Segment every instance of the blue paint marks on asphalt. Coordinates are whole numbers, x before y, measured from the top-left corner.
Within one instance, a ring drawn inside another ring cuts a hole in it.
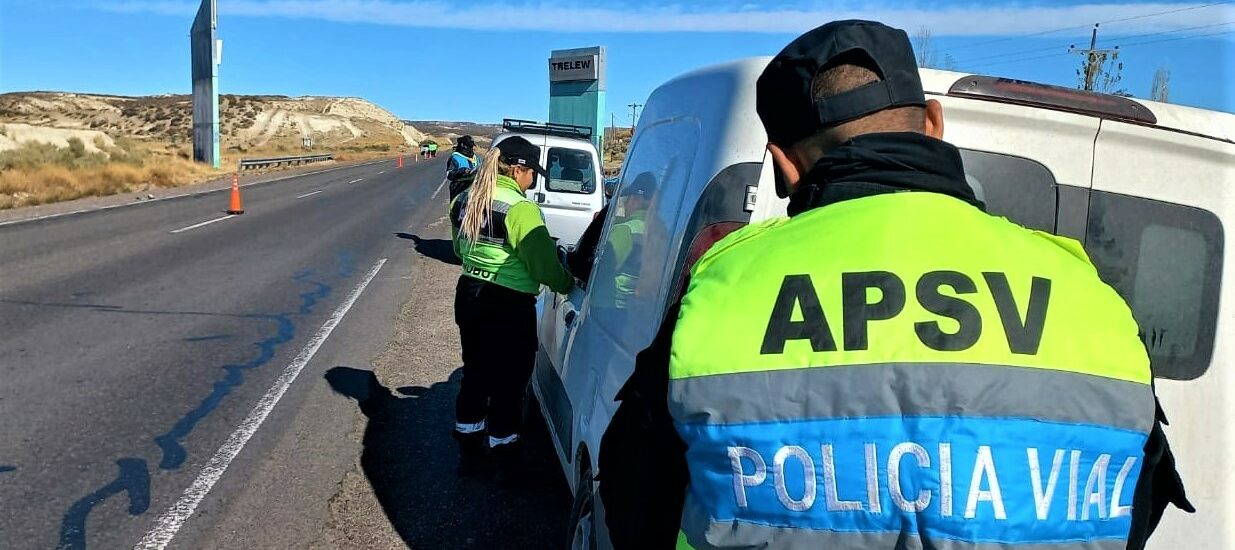
[[[12,466],[0,465],[0,473],[6,473],[14,471],[18,468],[14,467],[16,466]]]
[[[188,337],[183,339],[184,342],[200,342],[229,339],[233,335],[212,335],[210,336],[192,337]]]
[[[192,410],[175,423],[170,431],[153,439],[163,452],[159,468],[166,470],[179,469],[184,463],[188,455],[181,443],[201,421],[214,412],[223,399],[244,382],[244,372],[262,367],[273,359],[281,346],[293,340],[296,334],[296,325],[290,312],[272,315],[246,314],[244,318],[275,322],[277,329],[274,335],[253,344],[260,350],[256,357],[244,363],[221,366],[225,373],[224,377],[215,383],[211,392]],[[65,514],[62,521],[59,550],[77,550],[86,548],[86,526],[89,515],[94,508],[110,497],[127,492],[130,500],[129,515],[140,515],[147,511],[150,501],[150,478],[146,461],[138,458],[122,458],[116,462],[121,471],[116,479],[73,504]],[[293,280],[313,287],[299,295],[301,302],[298,312],[301,316],[310,314],[318,303],[332,292],[332,286],[314,279],[314,270],[305,270],[295,274]],[[350,277],[353,272],[351,253],[341,253],[337,260],[338,272],[341,277]],[[216,335],[183,339],[189,342],[196,342],[227,339],[231,335]],[[10,470],[4,470],[11,467],[0,467],[0,474]]]
[[[295,335],[295,325],[285,313],[280,315],[248,315],[247,318],[262,319],[275,322],[278,328],[275,335],[255,343],[259,350],[258,356],[244,363],[225,365],[221,367],[226,372],[225,377],[215,383],[212,392],[203,399],[196,408],[189,412],[176,423],[168,433],[158,436],[154,440],[164,453],[159,465],[160,469],[168,470],[179,468],[183,463],[187,454],[180,441],[192,432],[199,422],[213,412],[224,398],[231,393],[232,389],[244,383],[244,371],[257,369],[272,360],[280,346],[292,340]]]
[[[119,468],[118,477],[110,483],[77,501],[66,512],[62,522],[58,550],[77,550],[86,548],[86,521],[93,508],[109,498],[127,492],[129,499],[128,514],[135,516],[145,513],[150,505],[150,480],[146,460],[134,458],[123,458],[116,461]]]
[[[345,279],[352,277],[355,270],[355,261],[354,254],[348,250],[343,250],[338,255],[336,261],[338,269],[338,276]]]

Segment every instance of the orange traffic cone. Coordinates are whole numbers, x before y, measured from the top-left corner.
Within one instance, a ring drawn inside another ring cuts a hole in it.
[[[244,214],[240,191],[238,174],[233,174],[230,202],[227,214],[232,215]]]

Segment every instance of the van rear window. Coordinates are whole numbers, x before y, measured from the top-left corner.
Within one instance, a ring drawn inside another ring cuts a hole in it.
[[[585,194],[590,194],[596,191],[595,172],[592,160],[592,155],[588,152],[575,149],[554,147],[549,149],[546,168],[549,174],[547,189],[552,192],[559,192]]]
[[[1085,246],[1103,279],[1114,287],[1130,305],[1150,355],[1155,377],[1191,381],[1203,375],[1211,362],[1216,328],[1224,242],[1223,228],[1219,219],[1206,210],[1112,193],[1092,191]]]

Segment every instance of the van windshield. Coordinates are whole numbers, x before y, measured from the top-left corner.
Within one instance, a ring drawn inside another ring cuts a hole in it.
[[[589,194],[595,191],[596,187],[592,155],[585,151],[575,149],[554,147],[549,149],[546,168],[549,173],[547,187],[550,192],[559,192]]]

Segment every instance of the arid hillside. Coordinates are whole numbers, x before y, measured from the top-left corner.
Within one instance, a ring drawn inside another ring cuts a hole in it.
[[[222,152],[225,158],[268,153],[289,153],[303,149],[304,138],[312,139],[314,151],[374,151],[393,152],[412,149],[424,138],[423,134],[384,109],[363,99],[341,98],[224,95],[220,97],[220,123]],[[126,97],[50,92],[0,94],[0,124],[12,124],[18,135],[28,135],[33,140],[60,142],[75,135],[90,145],[101,132],[106,139],[129,138],[182,157],[191,154],[192,107],[190,97],[181,95]],[[0,150],[16,148],[18,140],[0,137]],[[49,139],[38,139],[40,132]]]

